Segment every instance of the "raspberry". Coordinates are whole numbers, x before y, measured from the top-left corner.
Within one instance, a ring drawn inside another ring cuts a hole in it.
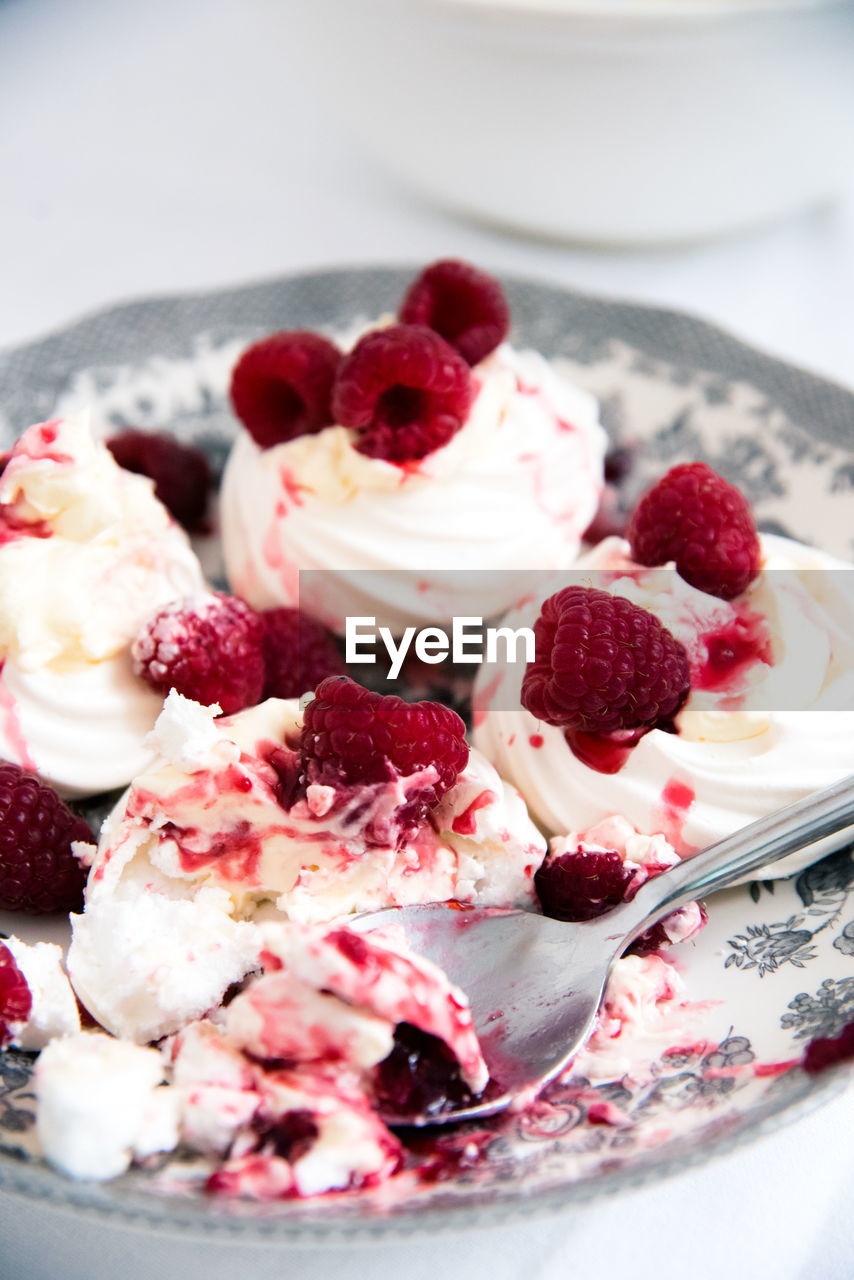
[[[82,906],[85,871],[71,851],[71,841],[95,842],[87,823],[69,810],[53,789],[11,762],[0,765],[0,908],[34,913],[78,910]]]
[[[214,481],[206,458],[200,450],[183,444],[168,434],[129,429],[107,441],[107,446],[118,464],[125,470],[146,476],[154,481],[156,495],[177,522],[190,532],[204,530],[208,497]]]
[[[17,966],[10,950],[0,941],[0,1049],[6,1048],[12,1037],[11,1024],[27,1022],[32,1009],[32,996],[25,978]]]
[[[397,1116],[429,1114],[444,1110],[447,1105],[457,1107],[474,1101],[474,1096],[461,1077],[459,1065],[451,1050],[441,1039],[403,1021],[395,1027],[394,1045],[389,1055],[377,1065],[375,1079],[375,1091],[381,1107],[385,1105]]]
[[[661,949],[670,945],[670,939],[662,921],[658,921],[640,935],[627,949],[626,954],[633,954],[639,956],[646,956],[655,953]]]
[[[399,325],[369,332],[360,340],[340,365],[333,390],[333,411],[338,422],[361,433],[356,448],[368,456],[399,463],[420,459],[447,443],[463,425],[472,402],[472,388],[469,370],[464,360],[435,331],[419,325]]]
[[[592,588],[571,585],[548,598],[534,627],[536,660],[527,667],[522,688],[522,705],[539,720],[585,734],[605,735],[633,729],[670,728],[672,719],[684,703],[690,688],[689,664],[685,649],[654,615],[622,597]]]
[[[813,1039],[808,1045],[803,1058],[803,1067],[808,1074],[817,1074],[832,1066],[844,1061],[854,1059],[854,1022],[849,1022],[837,1036],[833,1037]]]
[[[638,448],[637,444],[616,445],[609,449],[604,460],[604,477],[606,484],[620,486],[628,480],[635,463]]]
[[[327,676],[343,674],[344,665],[333,636],[323,625],[296,609],[281,607],[264,612],[261,616],[265,627],[264,648],[266,675],[264,697],[292,698],[314,689]]]
[[[292,1163],[296,1162],[310,1150],[321,1133],[312,1112],[304,1109],[295,1109],[280,1116],[268,1117],[262,1114],[254,1116],[251,1126],[258,1136],[258,1150],[269,1155],[274,1155]]]
[[[704,463],[694,462],[673,467],[640,502],[630,523],[627,534],[634,560],[645,565],[659,565],[674,559],[679,575],[697,590],[728,600],[742,593],[759,573],[760,548],[754,520],[746,500],[740,492]]]
[[[425,269],[410,286],[400,307],[399,318],[402,323],[424,325],[436,331],[473,367],[494,350],[507,335],[510,325],[510,312],[500,284],[497,280],[466,262],[451,259],[438,261]]]
[[[265,629],[260,615],[242,600],[219,592],[174,602],[164,607],[147,622],[134,641],[131,649],[135,672],[157,691],[165,694],[173,687],[181,694],[205,705],[219,703],[224,715],[230,714],[261,701],[265,681],[264,643]]]
[[[380,783],[397,775],[408,776],[433,765],[439,779],[422,787],[416,804],[421,815],[452,786],[469,759],[464,723],[456,713],[435,702],[407,703],[397,696],[385,696],[369,691],[344,675],[323,680],[305,709],[301,748],[308,781],[328,783]]]
[[[242,354],[232,373],[230,396],[235,413],[260,447],[266,449],[303,435],[313,434],[332,424],[331,390],[342,353],[329,339],[308,331],[295,330],[276,333],[252,345]]]
[[[590,920],[608,911],[624,901],[625,892],[633,877],[633,872],[626,868],[620,855],[614,851],[585,851],[579,848],[576,852],[568,852],[546,859],[534,875],[534,883],[544,915],[560,920],[576,922]]]

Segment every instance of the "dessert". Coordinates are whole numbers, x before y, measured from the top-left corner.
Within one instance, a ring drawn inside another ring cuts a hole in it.
[[[179,1140],[217,1161],[209,1189],[259,1198],[317,1194],[330,1190],[370,1185],[391,1175],[401,1163],[401,1147],[372,1108],[383,1091],[383,1072],[375,1070],[394,1052],[396,1028],[404,1025],[428,1042],[440,1038],[452,1056],[459,1081],[479,1091],[486,1082],[486,1071],[462,994],[451,987],[438,969],[408,952],[391,930],[357,934],[347,929],[275,923],[258,926],[264,972],[256,975],[226,1007],[186,1024],[157,1051],[92,1031],[55,1042],[39,1062],[36,1074],[40,1140],[49,1159],[71,1176],[105,1178],[127,1169],[131,1159],[174,1148]]]
[[[507,327],[506,304],[497,283],[461,263],[429,267],[412,287],[401,308],[399,325],[383,319],[360,334],[341,336],[344,357],[325,339],[301,332],[278,335],[249,349],[235,370],[231,396],[248,429],[241,432],[227,464],[222,491],[223,544],[231,588],[258,608],[298,603],[341,632],[345,616],[371,616],[398,632],[408,623],[446,620],[459,613],[492,616],[510,605],[521,589],[510,570],[560,569],[571,564],[600,499],[605,441],[593,398],[568,382],[539,353],[517,350],[503,340]],[[322,570],[321,579],[305,580],[299,597],[299,573]]]
[[[155,730],[156,761],[134,783],[106,822],[89,878],[85,913],[75,918],[67,965],[74,987],[90,1012],[109,1031],[144,1042],[162,1037],[219,1003],[228,988],[256,966],[261,949],[256,922],[273,916],[311,924],[389,905],[450,899],[487,904],[532,905],[532,874],[544,857],[545,845],[518,796],[475,751],[456,758],[457,774],[439,797],[437,769],[413,762],[406,773],[387,765],[387,775],[351,779],[307,761],[317,781],[298,782],[306,767],[301,755],[302,718],[297,702],[270,700],[233,717],[214,719],[214,712],[171,693]]]
[[[228,718],[171,692],[155,729],[156,761],[130,787],[104,825],[97,851],[92,852],[84,912],[75,916],[67,966],[72,988],[101,1029],[67,1035],[51,1044],[36,1072],[40,1140],[48,1160],[73,1177],[105,1178],[180,1146],[202,1156],[209,1193],[259,1198],[303,1196],[376,1185],[412,1160],[381,1118],[385,1104],[396,1114],[434,1110],[481,1095],[489,1078],[465,998],[436,966],[413,953],[394,924],[354,930],[347,923],[351,913],[399,903],[443,900],[535,908],[566,918],[588,918],[629,897],[647,879],[679,860],[663,836],[642,836],[621,818],[554,840],[549,854],[518,796],[464,740],[462,721],[442,705],[381,697],[342,677],[326,678],[305,705],[272,699]],[[601,1047],[583,1060],[587,1080],[618,1079],[629,1054],[634,1072],[643,1071],[686,1023],[679,976],[659,949],[691,935],[703,923],[699,908],[689,907],[671,917],[616,966],[600,1030]],[[617,872],[615,893],[603,902],[597,877],[583,874],[568,893],[564,864],[592,859]]]
[[[92,795],[126,783],[143,767],[148,754],[143,742],[162,706],[162,699],[133,676],[129,645],[143,620],[161,604],[204,589],[201,571],[187,539],[154,496],[151,481],[121,469],[104,446],[94,441],[83,419],[70,419],[33,426],[17,441],[0,476],[0,757],[33,771],[68,796]]]
[[[303,593],[303,603],[339,626],[343,615],[373,613],[388,626],[504,607],[519,588],[484,568],[559,568],[570,562],[599,495],[604,440],[592,401],[563,382],[543,359],[506,346],[509,316],[500,287],[464,263],[437,263],[413,282],[397,317],[354,335],[344,356],[329,338],[297,330],[254,345],[235,369],[232,400],[250,432],[236,445],[226,480],[226,541],[234,585],[252,602],[205,591],[185,545],[141,480],[127,502],[147,506],[155,560],[170,589],[151,593],[115,653],[85,650],[91,666],[115,659],[161,713],[94,850],[85,830],[62,830],[64,868],[87,878],[85,909],[75,914],[65,977],[58,947],[0,942],[0,1047],[43,1049],[35,1075],[39,1136],[47,1159],[72,1177],[100,1179],[192,1154],[209,1194],[273,1199],[374,1187],[402,1170],[422,1172],[415,1145],[387,1128],[382,1113],[426,1112],[482,1094],[488,1074],[464,993],[409,947],[394,926],[354,930],[351,915],[389,905],[442,900],[537,909],[562,920],[589,920],[625,900],[709,836],[688,826],[706,811],[677,770],[647,809],[632,807],[637,766],[661,739],[699,752],[739,743],[741,764],[763,732],[784,741],[775,700],[782,683],[807,707],[831,698],[849,663],[821,614],[827,604],[805,571],[822,558],[777,538],[758,541],[743,502],[693,465],[670,476],[637,515],[626,542],[607,538],[585,564],[604,572],[603,589],[573,585],[538,622],[537,660],[507,708],[539,764],[524,781],[537,814],[553,835],[548,847],[515,789],[464,738],[462,721],[445,706],[380,696],[343,677],[330,636],[294,612],[297,568],[327,567],[333,592]],[[593,1037],[557,1086],[558,1092],[654,1077],[661,1054],[703,1053],[671,948],[705,923],[695,903],[651,928],[614,967]],[[0,589],[5,545],[49,555],[87,520],[98,548],[116,532],[101,512],[126,485],[91,443],[73,441],[73,424],[48,424],[27,434],[0,478]],[[609,697],[591,706],[592,666],[579,662],[581,688],[568,686],[557,653],[581,612],[595,642],[608,641]],[[23,847],[12,826],[37,782],[10,764],[0,768],[0,887]],[[475,728],[489,751],[517,768],[516,738],[495,732],[509,688],[484,669]],[[62,491],[79,460],[82,500],[72,518],[36,500],[44,475]],[[35,628],[27,611],[10,672],[67,624],[52,604],[59,625]],[[538,786],[563,787],[567,756],[581,778],[543,819]],[[124,457],[152,475],[165,454],[131,435]],[[88,538],[78,537],[68,577],[90,586]],[[782,651],[795,623],[821,672]],[[346,567],[418,570],[417,585],[384,572],[370,582]],[[591,1123],[623,1124],[615,1107],[593,1094]],[[140,598],[128,545],[114,579]],[[794,586],[769,581],[775,555],[795,563]],[[471,545],[480,577],[456,583],[439,571],[462,568]],[[43,863],[46,903],[63,877]],[[82,476],[99,468],[108,481],[90,493]],[[825,762],[849,740],[823,742]],[[81,1031],[79,1003],[98,1029]],[[660,581],[667,560],[682,577]]]
[[[619,597],[656,617],[686,656],[691,691],[662,709],[658,723],[586,725],[574,720],[565,696],[549,692],[549,679],[561,681],[560,671],[546,670],[556,625],[547,621],[564,595],[557,592],[547,606],[532,602],[506,616],[504,625],[541,627],[535,669],[485,663],[478,673],[474,694],[475,744],[521,790],[536,820],[549,832],[560,833],[570,826],[589,826],[617,812],[642,832],[664,832],[680,853],[687,854],[845,775],[854,751],[854,707],[850,685],[854,653],[854,583],[844,563],[783,537],[753,534],[755,547],[749,542],[741,580],[727,583],[702,552],[699,556],[712,576],[695,578],[706,588],[700,591],[677,572],[679,552],[664,544],[650,555],[642,533],[639,544],[610,536],[579,560],[569,591]],[[797,869],[851,838],[842,833],[780,863],[774,874]],[[666,567],[651,567],[639,561],[639,553],[657,563],[665,556],[678,556]],[[720,548],[720,530],[709,535]],[[628,534],[638,539],[636,520]]]
[[[482,1091],[488,1077],[464,998],[435,966],[411,953],[393,927],[356,934],[341,923],[350,912],[400,902],[444,899],[533,905],[532,877],[546,850],[518,797],[464,744],[462,722],[446,708],[373,695],[344,678],[323,681],[302,716],[298,704],[272,700],[229,718],[171,693],[156,727],[157,760],[133,784],[105,825],[90,873],[85,911],[74,918],[67,968],[76,993],[103,1029],[59,1041],[38,1068],[39,1134],[47,1157],[72,1176],[107,1177],[180,1139],[217,1161],[210,1189],[244,1195],[310,1194],[382,1180],[400,1165],[400,1146],[375,1113],[382,1096],[407,1097],[413,1064],[425,1060],[444,1089]],[[128,1118],[115,1135],[98,1110],[98,1079]],[[145,1045],[165,1039],[159,1074]],[[432,1091],[424,1104],[438,1106],[444,1095]],[[89,1116],[94,1139],[79,1138]]]

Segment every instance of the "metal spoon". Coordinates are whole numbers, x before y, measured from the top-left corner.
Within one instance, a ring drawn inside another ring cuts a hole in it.
[[[630,944],[656,921],[696,898],[720,888],[819,839],[842,830],[854,821],[854,777],[850,777],[745,827],[644,884],[632,900],[589,922],[574,925],[518,909],[472,908],[443,903],[391,908],[355,918],[353,928],[364,929],[393,922],[403,928],[411,948],[438,964],[469,998],[474,1024],[492,1078],[485,1095],[466,1105],[413,1116],[383,1115],[388,1123],[412,1126],[437,1125],[496,1114],[522,1095],[533,1096],[566,1067],[589,1037],[611,967]]]

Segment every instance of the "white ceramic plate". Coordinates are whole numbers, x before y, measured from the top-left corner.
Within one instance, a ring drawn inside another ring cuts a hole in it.
[[[710,900],[708,928],[674,952],[692,1004],[690,1043],[658,1060],[642,1086],[555,1086],[537,1109],[477,1129],[478,1160],[466,1154],[472,1135],[462,1130],[439,1137],[442,1176],[432,1183],[404,1175],[376,1191],[262,1205],[206,1199],[180,1180],[181,1168],[133,1173],[108,1184],[74,1184],[48,1169],[38,1156],[32,1132],[31,1057],[14,1051],[0,1055],[0,1187],[34,1200],[173,1233],[293,1242],[387,1236],[492,1221],[559,1207],[667,1176],[797,1117],[845,1086],[845,1069],[810,1077],[794,1065],[809,1038],[836,1034],[854,1015],[854,861],[845,849],[793,879],[731,890]],[[854,395],[758,353],[706,324],[676,314],[597,300],[513,280],[506,282],[514,320],[513,340],[565,361],[573,377],[600,397],[606,425],[614,439],[644,441],[629,487],[634,491],[677,459],[703,458],[741,485],[762,525],[851,558],[854,545],[849,514],[854,477],[850,451],[854,421]],[[250,340],[277,327],[340,326],[393,309],[415,270],[332,271],[224,292],[137,303],[100,313],[40,342],[0,354],[0,449],[29,424],[88,403],[103,430],[125,424],[169,428],[205,447],[215,464],[223,461],[234,428],[224,395],[235,354]],[[602,1102],[614,1103],[627,1123],[591,1124],[588,1111]],[[0,929],[21,926],[6,915]]]

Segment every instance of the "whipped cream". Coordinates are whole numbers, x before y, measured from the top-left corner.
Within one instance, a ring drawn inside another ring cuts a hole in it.
[[[89,879],[83,916],[75,916],[67,966],[76,990],[97,1019],[111,1031],[143,1042],[171,1032],[218,1004],[225,990],[256,966],[263,942],[257,927],[267,919],[319,924],[352,913],[398,904],[453,899],[486,905],[532,905],[532,876],[545,854],[545,841],[530,821],[521,798],[476,751],[426,823],[411,832],[398,832],[392,815],[406,799],[410,779],[353,788],[337,797],[330,787],[309,787],[306,797],[283,804],[281,775],[296,768],[295,744],[301,727],[299,703],[272,699],[232,717],[215,719],[215,708],[203,708],[172,692],[152,736],[156,762],[136,780],[105,822]]]
[[[694,681],[707,659],[707,637],[723,632],[744,607],[766,619],[769,650],[738,673],[732,689],[712,690],[695,687],[678,719],[679,734],[654,730],[645,735],[616,774],[603,774],[583,764],[571,751],[560,728],[539,722],[519,705],[524,666],[481,666],[475,686],[474,743],[524,795],[534,817],[552,834],[589,826],[614,813],[622,815],[642,833],[663,832],[681,854],[696,850],[781,807],[794,802],[846,775],[854,758],[854,575],[847,590],[849,565],[783,537],[762,535],[763,571],[740,600],[728,603],[694,590],[678,576],[633,565],[626,541],[610,537],[579,561],[578,567],[607,573],[607,590],[626,596],[657,615],[686,647]],[[853,838],[850,829],[775,864],[774,875],[791,873]],[[513,611],[504,621],[510,626],[533,625],[540,607],[533,603]],[[599,572],[592,585],[604,586]]]
[[[341,632],[345,616],[371,616],[398,633],[407,624],[446,620],[459,613],[490,617],[508,607],[521,593],[508,572],[567,568],[578,554],[581,537],[595,514],[602,489],[606,439],[593,398],[561,377],[541,355],[503,344],[472,371],[476,392],[468,420],[448,444],[406,468],[356,452],[354,432],[339,425],[262,451],[246,431],[241,432],[227,464],[222,487],[223,546],[232,589],[258,608],[299,604]],[[300,570],[326,570],[321,586],[316,580],[300,594]],[[458,570],[477,570],[468,578],[454,578]]]
[[[201,570],[186,537],[154,495],[152,481],[120,469],[105,446],[92,439],[86,418],[78,417],[32,426],[16,443],[0,480],[0,757],[32,769],[66,795],[94,794],[126,783],[151,757],[143,742],[161,708],[163,700],[133,674],[128,646],[147,617],[166,602],[204,589]]]

